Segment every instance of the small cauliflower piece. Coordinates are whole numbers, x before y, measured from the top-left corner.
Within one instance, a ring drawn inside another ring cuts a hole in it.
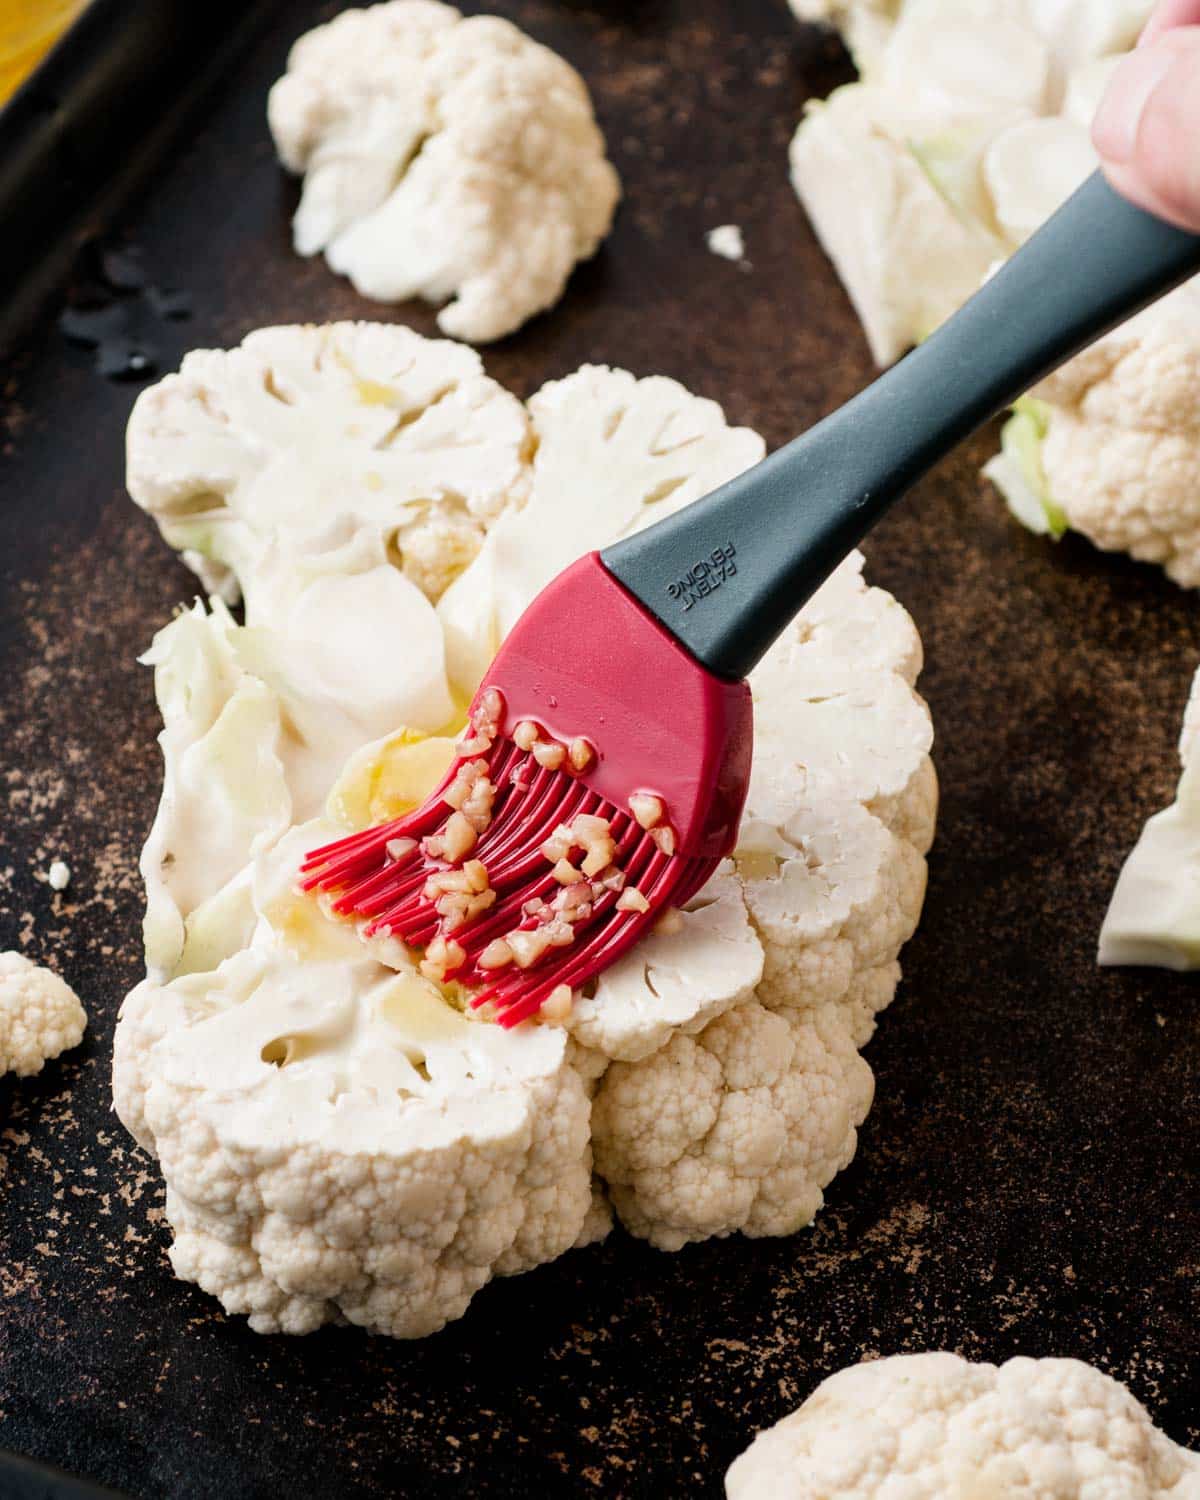
[[[800,1408],[760,1435],[729,1469],[724,1490],[729,1500],[964,1500],[1101,1500],[1196,1500],[1200,1495],[1200,1456],[1177,1445],[1156,1429],[1148,1413],[1124,1386],[1106,1374],[1073,1359],[1015,1357],[1001,1366],[971,1363],[954,1354],[939,1352],[889,1357],[842,1370],[823,1382]]]
[[[78,1045],[82,1039],[87,1023],[86,1012],[75,993],[62,978],[49,969],[37,965],[17,951],[0,952],[0,1077],[10,1073],[22,1078],[41,1073],[45,1062]]]
[[[706,235],[706,244],[711,253],[719,257],[739,264],[745,262],[745,247],[743,234],[739,224],[723,224],[708,231]]]
[[[1182,971],[1200,968],[1200,757],[1200,675],[1197,671],[1192,686],[1178,749],[1184,767],[1174,803],[1148,820],[1139,839],[1123,866],[1101,929],[1098,960],[1104,966],[1150,966]]]
[[[348,276],[362,295],[389,303],[417,296],[444,305],[437,321],[444,332],[475,343],[498,339],[559,300],[574,264],[593,255],[609,229],[620,190],[583,81],[565,61],[497,16],[462,17],[455,8],[429,0],[392,0],[363,9],[350,9],[302,37],[291,50],[286,73],[271,90],[267,116],[283,165],[305,178],[294,224],[294,247],[303,256],[323,251],[332,270]]]

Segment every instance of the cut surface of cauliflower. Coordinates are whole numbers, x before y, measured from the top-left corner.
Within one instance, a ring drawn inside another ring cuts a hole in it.
[[[1174,803],[1149,819],[1122,869],[1101,929],[1098,960],[1104,966],[1150,966],[1182,971],[1200,968],[1200,755],[1200,671],[1193,680],[1178,748],[1183,767]]]
[[[538,592],[572,561],[681,508],[756,463],[765,452],[761,437],[748,429],[729,429],[718,403],[696,397],[674,380],[655,376],[639,379],[625,371],[587,364],[568,377],[544,385],[528,403],[536,447],[528,503],[505,513],[490,530],[478,557],[441,598],[437,608],[446,636],[448,670],[453,686],[466,697],[474,691],[500,643]]]
[[[934,329],[976,290],[988,273],[1042,224],[1098,165],[1089,137],[1090,122],[1120,57],[1132,46],[1152,7],[1143,0],[908,0],[888,16],[882,42],[859,58],[863,78],[811,107],[790,146],[794,185],[858,312],[877,363],[888,364]],[[1021,400],[1004,429],[1001,450],[984,468],[1016,519],[1036,533],[1058,537],[1073,528],[1099,547],[1160,565],[1183,587],[1200,584],[1200,287],[1192,281],[1107,336]],[[823,4],[817,8],[850,34],[874,8]]]
[[[1155,1427],[1149,1414],[1124,1386],[1107,1375],[1075,1359],[1016,1357],[999,1366],[971,1363],[949,1352],[889,1357],[845,1369],[826,1379],[800,1408],[757,1437],[727,1471],[727,1500],[975,1500],[1196,1500],[1200,1494],[1200,1456],[1177,1445]]]
[[[478,553],[434,607],[408,576],[401,549],[373,550],[381,518],[354,512],[373,549],[365,570],[354,546],[309,549],[319,510],[286,506],[287,465],[274,472],[250,414],[239,416],[236,453],[252,455],[254,486],[228,484],[228,510],[255,517],[221,555],[248,602],[241,626],[218,598],[182,612],[158,634],[148,656],[163,719],[164,795],[145,852],[147,977],[123,1005],[114,1052],[114,1097],[120,1118],[163,1167],[175,1268],[263,1330],[302,1332],[338,1317],[398,1336],[419,1336],[460,1315],[479,1287],[603,1236],[614,1209],[629,1230],[667,1249],[717,1234],[783,1235],[811,1220],[831,1179],[851,1158],[873,1086],[860,1052],[899,982],[898,951],[916,924],[935,812],[929,713],[912,689],[922,662],[917,630],[892,596],[866,585],[857,553],[831,576],[753,675],[758,744],[742,844],[687,907],[576,996],[565,1020],[502,1031],[420,976],[402,944],[360,937],[294,888],[299,863],[311,848],[421,803],[453,753],[446,720],[471,695],[500,641],[533,597],[563,566],[716,487],[762,457],[762,440],[674,381],[589,365],[543,389],[504,423],[520,440],[490,450],[506,476]],[[214,393],[167,378],[176,412],[161,446],[131,445],[143,494],[208,495]],[[352,335],[344,330],[264,330],[231,354],[301,344],[315,357]],[[406,469],[413,488],[432,495],[455,440],[440,428],[423,472],[417,447]],[[461,447],[494,442],[474,432],[507,397],[480,376],[487,398],[462,413]],[[415,343],[411,367],[436,370],[446,347]],[[333,443],[357,421],[349,392]],[[161,407],[149,391],[132,423]],[[368,422],[378,405],[359,390]]]
[[[303,256],[319,252],[364,295],[383,302],[419,297],[444,305],[437,321],[445,333],[477,343],[498,339],[559,300],[574,264],[593,255],[608,231],[620,191],[616,172],[608,160],[586,86],[568,63],[500,17],[467,17],[437,0],[390,0],[364,9],[349,9],[300,38],[269,98],[269,124],[282,162],[305,180],[294,222],[294,247]]]
[[[284,928],[225,961],[215,973],[182,977],[161,991],[149,980],[130,995],[123,1013],[116,1103],[128,1126],[156,1150],[168,1181],[175,1272],[212,1293],[259,1332],[307,1332],[337,1316],[393,1337],[422,1337],[462,1314],[475,1291],[499,1271],[512,1273],[555,1257],[572,1246],[591,1204],[588,1097],[583,1080],[568,1060],[565,1034],[546,1025],[518,1035],[465,1018],[414,971],[396,973],[365,953],[337,952],[337,928],[325,951],[300,943]],[[172,1023],[160,1036],[156,1017],[166,1009]]]
[[[845,31],[860,67],[861,80],[810,106],[791,144],[792,182],[853,301],[878,364],[885,365],[926,336],[976,290],[993,264],[1007,256],[1056,209],[1096,166],[1087,127],[1117,54],[1131,47],[1153,6],[1145,0],[906,0],[894,5],[797,2],[801,17],[828,19]]]
[[[0,951],[0,1078],[9,1073],[23,1078],[41,1073],[45,1062],[80,1044],[88,1021],[85,1010],[71,987],[53,971],[33,963],[18,951]]]
[[[433,599],[476,555],[487,525],[506,508],[520,506],[527,477],[530,424],[521,403],[485,375],[477,353],[448,341],[425,340],[404,327],[358,323],[259,329],[235,349],[192,351],[179,369],[142,393],[135,405],[127,434],[127,484],[132,497],[199,576],[205,589],[232,602],[244,593],[248,623],[279,622],[283,611],[294,611],[301,625],[307,616],[306,590],[344,586],[353,577],[396,564]]]

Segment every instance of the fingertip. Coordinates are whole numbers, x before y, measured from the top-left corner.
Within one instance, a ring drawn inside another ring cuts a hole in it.
[[[1127,57],[1116,70],[1093,123],[1092,140],[1109,180],[1125,196],[1152,213],[1189,228],[1200,229],[1200,27],[1188,27],[1167,34]]]

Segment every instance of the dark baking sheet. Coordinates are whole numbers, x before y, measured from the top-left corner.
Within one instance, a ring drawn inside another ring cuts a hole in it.
[[[115,1010],[139,971],[137,856],[160,781],[150,677],[133,659],[193,584],[122,492],[122,428],[137,387],[104,381],[47,317],[0,372],[0,765],[7,805],[0,831],[0,942],[54,961],[85,996],[93,1020],[84,1046],[34,1080],[0,1082],[0,1443],[152,1500],[548,1494],[719,1494],[724,1468],[753,1432],[791,1409],[827,1373],[866,1354],[944,1347],[995,1360],[1016,1353],[1079,1355],[1126,1379],[1175,1439],[1200,1441],[1200,1362],[1195,1333],[1200,1213],[1195,1123],[1200,1042],[1195,981],[1163,974],[1097,971],[1093,943],[1114,877],[1145,816],[1170,798],[1179,720],[1200,650],[1200,608],[1153,570],[1099,555],[1077,539],[1052,547],[1020,532],[975,474],[990,444],[982,438],[940,469],[871,540],[869,571],[912,609],[925,639],[944,799],[924,924],[905,954],[905,982],[868,1052],[879,1088],[855,1164],[834,1182],[815,1228],[783,1242],[734,1239],[664,1256],[624,1236],[479,1294],[467,1317],[430,1341],[403,1345],[331,1328],[307,1339],[258,1338],[168,1271],[158,1175],[110,1114],[108,1077]],[[625,5],[517,0],[494,4],[585,72],[627,191],[615,233],[557,310],[485,355],[489,372],[523,394],[591,359],[676,376],[779,443],[851,394],[872,372],[856,322],[786,183],[786,143],[805,99],[848,76],[837,44],[792,22],[782,0],[630,0]],[[394,316],[432,332],[429,310],[375,308],[287,244],[295,188],[275,167],[263,100],[294,36],[332,8],[294,2],[244,57],[115,236],[140,250],[149,277],[191,294],[191,321],[148,324],[168,367],[189,344],[231,344],[265,321]],[[707,253],[704,230],[730,220],[745,227],[750,273]],[[38,876],[59,852],[76,873],[58,898]]]

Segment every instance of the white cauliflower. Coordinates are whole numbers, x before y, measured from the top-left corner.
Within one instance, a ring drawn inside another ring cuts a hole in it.
[[[1126,552],[1138,560],[1160,564],[1174,581],[1187,588],[1200,586],[1200,286],[1192,281],[1088,349],[1025,397],[1004,429],[1003,452],[985,470],[1002,491],[1015,515],[1036,532],[1077,530],[1103,550]]]
[[[608,1184],[615,1209],[628,1229],[662,1249],[675,1250],[690,1242],[740,1231],[752,1236],[787,1235],[809,1223],[822,1205],[822,1190],[854,1157],[857,1127],[867,1115],[873,1096],[873,1076],[857,1050],[844,1016],[832,1005],[809,1014],[773,1013],[756,997],[726,1011],[693,1038],[681,1031],[642,1064],[615,1062],[605,1075],[594,1105],[592,1122],[597,1172]]]
[[[149,979],[126,1000],[119,1034],[115,1098],[124,1123],[159,1157],[167,1182],[174,1271],[219,1297],[228,1312],[248,1315],[255,1331],[304,1333],[338,1316],[393,1337],[422,1337],[462,1314],[474,1293],[496,1273],[510,1274],[555,1258],[573,1245],[591,1205],[588,1095],[560,1029],[542,1026],[518,1033],[465,1019],[414,971],[398,973],[373,961],[351,933],[335,926],[325,945],[297,939],[296,898],[281,904],[282,924],[208,974],[183,977],[161,990]],[[302,826],[290,838],[293,857],[331,830]]]
[[[918,917],[935,808],[928,712],[912,690],[922,654],[911,620],[887,593],[865,587],[857,554],[834,574],[753,676],[759,736],[742,846],[680,915],[577,996],[565,1023],[499,1032],[420,977],[398,942],[363,943],[294,888],[296,866],[309,848],[419,803],[449,763],[449,701],[466,701],[505,633],[544,583],[566,564],[711,489],[762,457],[763,442],[673,381],[588,366],[540,391],[506,428],[522,441],[496,445],[493,518],[477,556],[432,609],[392,548],[361,572],[355,549],[323,549],[315,578],[334,592],[298,646],[311,557],[296,536],[320,534],[320,496],[291,515],[268,464],[252,488],[226,487],[246,537],[220,554],[247,596],[249,625],[238,626],[218,600],[179,615],[151,648],[164,724],[164,799],[145,853],[149,977],[124,1003],[114,1051],[114,1098],[121,1118],[163,1165],[175,1268],[265,1329],[305,1330],[337,1316],[401,1336],[417,1336],[458,1315],[489,1276],[520,1271],[603,1235],[613,1207],[630,1230],[666,1248],[731,1231],[782,1235],[812,1219],[830,1179],[851,1158],[873,1085],[859,1052],[899,981],[898,951]],[[142,458],[142,494],[167,495],[173,473],[203,497],[213,396],[194,386],[195,423],[179,400],[161,472]],[[267,330],[247,341],[244,349],[293,348],[294,330]],[[449,433],[427,448],[429,474],[444,474]],[[413,489],[434,495],[415,449],[407,472]],[[444,346],[411,347],[412,364],[436,368]],[[306,348],[324,350],[346,332],[305,330]],[[266,451],[242,415],[236,451]],[[474,410],[485,424],[504,397],[495,389]],[[334,438],[357,424],[348,393]],[[358,393],[368,420],[377,407],[371,387]],[[356,523],[373,540],[378,517]],[[381,607],[389,588],[402,614]],[[473,417],[457,440],[470,449]]]
[[[801,0],[803,15],[819,11],[848,32],[863,78],[810,107],[790,145],[793,184],[855,305],[877,363],[886,365],[928,334],[975,291],[993,264],[1011,253],[1096,166],[1086,128],[1117,53],[1131,47],[1151,8],[1151,0],[908,0],[895,5],[822,3],[815,7]]]
[[[1183,768],[1174,803],[1148,820],[1119,877],[1100,933],[1098,958],[1101,965],[1142,965],[1177,970],[1193,970],[1200,967],[1200,757],[1200,670],[1192,684],[1179,743],[1179,752]]]
[[[509,510],[491,527],[479,556],[439,600],[438,611],[446,634],[448,667],[452,683],[463,694],[472,693],[505,635],[539,591],[572,561],[679,509],[757,462],[765,452],[761,438],[748,429],[729,429],[719,405],[695,396],[666,376],[638,379],[625,371],[587,365],[565,379],[547,383],[528,403],[536,446],[529,502]]]
[[[271,90],[267,116],[283,165],[305,178],[294,226],[295,250],[306,256],[323,250],[332,269],[349,277],[359,292],[378,301],[398,301],[417,296],[444,306],[437,321],[444,332],[476,343],[498,339],[559,300],[574,264],[593,255],[609,229],[620,189],[582,79],[564,60],[497,16],[463,18],[456,9],[433,0],[393,0],[364,9],[350,9],[302,37],[291,50],[286,73]]]
[[[37,965],[17,951],[0,951],[0,1077],[10,1073],[22,1078],[40,1073],[45,1062],[78,1045],[82,1039],[87,1023],[86,1012],[75,993],[62,978],[49,969]]]
[[[303,589],[396,564],[434,599],[477,553],[487,526],[504,508],[520,505],[526,480],[530,422],[521,404],[485,375],[477,353],[447,341],[428,341],[401,326],[342,323],[320,326],[257,329],[236,349],[192,351],[179,370],[143,392],[135,405],[127,435],[127,482],[132,499],[155,519],[166,541],[181,552],[207,589],[233,602],[244,591],[248,623],[277,622],[284,609],[304,612]]]
[[[1123,1385],[1104,1373],[1073,1359],[1015,1357],[1001,1366],[971,1363],[954,1354],[941,1352],[885,1358],[842,1370],[825,1381],[800,1408],[757,1437],[727,1472],[725,1489],[728,1500],[946,1500],[1168,1500],[1196,1500],[1200,1495],[1200,1456],[1180,1447],[1156,1429],[1148,1413]]]

